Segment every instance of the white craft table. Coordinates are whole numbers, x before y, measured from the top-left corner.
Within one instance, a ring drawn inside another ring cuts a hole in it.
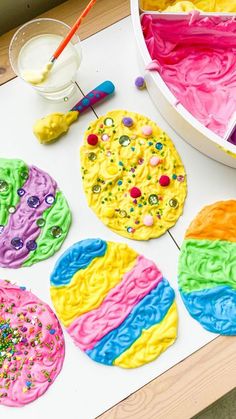
[[[74,242],[87,237],[99,237],[109,240],[126,242],[136,250],[155,261],[176,292],[179,315],[179,335],[175,344],[171,347],[154,362],[135,370],[125,370],[114,367],[108,367],[94,363],[73,344],[70,338],[65,331],[66,353],[64,366],[61,373],[45,395],[33,403],[21,409],[11,409],[0,406],[0,417],[11,419],[38,419],[54,417],[58,419],[63,419],[69,415],[71,419],[92,419],[106,411],[133,393],[138,392],[100,417],[105,419],[112,418],[189,418],[217,398],[231,389],[233,381],[226,383],[222,382],[223,393],[215,391],[215,398],[212,399],[212,390],[207,395],[207,389],[213,379],[220,375],[216,365],[214,369],[209,360],[210,352],[213,363],[217,358],[222,364],[222,359],[228,356],[231,363],[236,344],[234,338],[216,338],[216,335],[207,332],[189,316],[178,293],[177,280],[177,265],[180,246],[187,226],[198,211],[205,205],[221,199],[235,198],[236,193],[235,180],[235,170],[222,165],[204,156],[183,141],[168,125],[155,108],[146,90],[138,91],[134,86],[134,79],[139,74],[136,45],[132,30],[131,19],[128,17],[113,25],[82,42],[83,54],[83,61],[77,77],[78,88],[74,97],[68,102],[54,105],[37,96],[32,90],[17,78],[2,85],[0,89],[1,117],[1,156],[13,158],[21,158],[29,164],[34,164],[47,171],[54,177],[65,194],[72,210],[73,222],[70,232],[60,251],[53,257],[32,267],[15,270],[0,269],[0,276],[25,286],[52,306],[49,293],[49,275],[59,255]],[[136,242],[121,237],[112,232],[102,224],[88,207],[82,189],[80,174],[79,151],[84,132],[90,121],[112,109],[125,109],[146,114],[164,129],[173,140],[181,156],[188,175],[188,194],[183,215],[171,231],[158,239],[147,242]],[[34,137],[31,128],[34,120],[53,111],[65,111],[84,94],[106,79],[112,80],[116,87],[116,93],[114,97],[100,105],[80,117],[79,121],[72,126],[68,134],[56,143],[48,147],[40,145]],[[200,409],[198,404],[196,384],[193,380],[197,380],[200,400]],[[205,372],[205,366],[213,371],[211,377]],[[194,369],[193,356],[200,365]],[[219,339],[223,339],[217,347],[215,343]],[[212,343],[197,351],[214,339]],[[206,351],[211,344],[211,352]],[[153,380],[147,387],[142,387]]]

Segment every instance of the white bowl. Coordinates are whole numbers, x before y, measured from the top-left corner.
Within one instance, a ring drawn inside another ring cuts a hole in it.
[[[172,93],[160,75],[157,71],[145,71],[146,66],[152,61],[152,59],[146,46],[141,26],[140,15],[139,0],[131,0],[131,13],[134,31],[140,55],[139,56],[140,68],[144,77],[148,91],[154,103],[162,115],[175,130],[191,145],[206,155],[226,165],[236,168],[236,146],[227,141],[227,139],[236,127],[236,112],[229,124],[228,129],[223,139],[206,127],[181,105],[177,99]],[[187,14],[183,13],[169,13],[147,12],[154,15],[158,14],[159,18],[167,18],[175,20]],[[216,14],[222,16],[222,20],[232,18],[232,14],[220,13]],[[212,17],[213,13],[209,14],[205,13],[201,13],[201,15]]]

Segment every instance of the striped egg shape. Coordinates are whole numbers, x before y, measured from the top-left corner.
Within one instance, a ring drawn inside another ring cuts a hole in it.
[[[136,252],[125,244],[109,242],[99,239],[87,239],[74,244],[59,258],[51,275],[51,296],[56,312],[77,346],[87,354],[93,360],[106,365],[114,365],[125,368],[133,368],[138,367],[155,359],[175,341],[177,333],[177,312],[174,291],[153,262]]]
[[[227,201],[221,201],[205,207],[200,211],[187,230],[180,254],[178,270],[178,275],[179,287],[182,298],[187,309],[191,316],[195,319],[208,331],[224,335],[236,335],[236,200],[229,200]]]
[[[34,166],[29,166],[21,160],[0,158],[0,266],[6,268],[18,268],[31,265],[52,256],[61,246],[68,232],[71,222],[71,216],[69,208],[65,198],[59,189],[56,182],[44,171]]]

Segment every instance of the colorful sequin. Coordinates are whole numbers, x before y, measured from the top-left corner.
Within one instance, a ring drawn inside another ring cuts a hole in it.
[[[85,134],[84,144],[81,148],[81,161],[83,185],[88,202],[97,215],[106,225],[119,234],[137,240],[147,240],[161,235],[174,224],[182,213],[186,192],[186,177],[184,168],[179,156],[173,144],[166,134],[152,121],[141,115],[126,111],[113,111],[91,123]],[[91,136],[95,136],[98,140],[95,146],[88,145],[87,138]],[[153,222],[144,222],[146,215],[151,215]]]
[[[33,166],[28,166],[21,160],[0,159],[0,223],[1,227],[0,246],[0,267],[17,268],[23,266],[29,266],[39,261],[51,256],[59,249],[67,234],[71,223],[71,215],[66,201],[62,193],[58,188],[56,182],[45,172]]]

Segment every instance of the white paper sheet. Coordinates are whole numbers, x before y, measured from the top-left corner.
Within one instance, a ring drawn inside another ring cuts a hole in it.
[[[177,266],[179,251],[171,237],[167,234],[158,239],[147,242],[136,242],[125,239],[108,230],[96,217],[88,207],[82,190],[78,149],[82,141],[83,133],[91,120],[96,119],[92,110],[81,116],[64,138],[50,146],[41,146],[32,134],[32,125],[35,120],[53,111],[66,111],[75,100],[75,96],[70,102],[53,105],[39,97],[18,78],[0,87],[1,120],[0,157],[21,158],[29,164],[34,164],[49,172],[56,180],[68,199],[73,215],[73,224],[67,239],[62,248],[54,257],[30,267],[16,270],[0,269],[0,276],[25,286],[52,306],[49,294],[49,276],[57,259],[63,251],[73,243],[81,239],[91,237],[99,237],[109,240],[125,242],[147,257],[155,261],[176,292],[179,315],[179,335],[175,344],[171,347],[154,362],[135,370],[125,370],[114,367],[108,367],[94,363],[73,344],[65,331],[66,355],[63,370],[49,390],[39,399],[30,405],[19,409],[0,406],[0,417],[11,419],[47,419],[51,418],[92,419],[123,399],[216,337],[206,331],[188,315],[179,295],[177,285]],[[145,114],[157,122],[172,138],[182,158],[187,170],[189,191],[184,214],[171,232],[178,243],[181,243],[186,227],[199,209],[206,204],[217,200],[235,197],[235,171],[217,163],[202,155],[183,141],[168,125],[155,108],[146,91],[138,91],[134,86],[134,80],[139,74],[136,46],[129,17],[82,42],[83,60],[77,79],[82,91],[86,93],[104,80],[111,79],[116,86],[116,95],[95,109],[99,116],[113,109],[127,109]],[[77,99],[82,95],[78,90]]]

